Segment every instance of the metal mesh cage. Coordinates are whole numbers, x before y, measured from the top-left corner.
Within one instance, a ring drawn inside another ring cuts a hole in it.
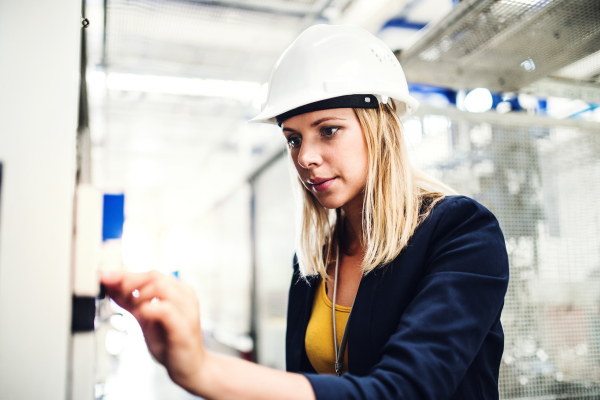
[[[600,2],[593,0],[477,0],[461,2],[442,22],[438,23],[419,40],[402,54],[400,60],[410,81],[420,82],[458,88],[486,87],[491,90],[506,91],[515,91],[599,50],[600,46]]]
[[[454,187],[458,192],[476,198],[497,216],[504,233],[510,260],[510,284],[506,297],[502,320],[505,333],[505,349],[500,372],[500,394],[503,399],[527,398],[532,399],[597,399],[600,395],[600,209],[595,201],[600,195],[600,126],[596,123],[514,115],[482,115],[437,110],[438,116],[425,113],[406,121],[407,135],[412,142],[412,155],[420,167]]]

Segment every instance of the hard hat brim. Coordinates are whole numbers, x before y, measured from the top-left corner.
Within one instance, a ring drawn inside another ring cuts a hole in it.
[[[395,103],[397,114],[401,117],[409,115],[415,112],[418,108],[419,104],[417,100],[410,96],[391,96],[388,94],[367,92],[365,93],[354,93],[337,94],[333,96],[321,97],[306,101],[301,104],[296,103],[275,108],[267,106],[264,110],[255,117],[247,121],[247,123],[263,123],[277,125],[276,117],[295,109],[311,103],[343,96],[351,94],[363,94],[382,95],[390,97]]]

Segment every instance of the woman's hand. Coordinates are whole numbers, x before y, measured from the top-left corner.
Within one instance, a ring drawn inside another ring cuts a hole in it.
[[[206,351],[203,345],[200,322],[198,299],[193,289],[170,276],[153,271],[146,273],[111,272],[101,274],[101,281],[106,287],[107,293],[121,306],[133,314],[140,324],[149,350],[156,360],[166,367],[170,377],[174,382],[190,392],[207,399],[220,400],[239,400],[243,399],[256,400],[314,400],[315,396],[308,380],[303,375],[274,370],[239,359],[210,353]]]
[[[203,345],[198,298],[193,288],[157,271],[145,273],[107,272],[101,274],[101,280],[111,298],[135,317],[141,326],[149,351],[158,362],[165,366],[172,380],[187,390],[192,391],[202,373],[202,369],[207,353]]]

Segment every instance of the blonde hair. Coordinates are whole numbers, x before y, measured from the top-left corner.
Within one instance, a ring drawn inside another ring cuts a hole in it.
[[[386,104],[380,104],[379,109],[370,109],[358,108],[354,110],[365,136],[368,150],[368,170],[364,193],[362,235],[361,241],[366,251],[361,267],[365,275],[379,266],[384,266],[393,261],[406,246],[417,227],[428,215],[435,204],[443,199],[446,194],[455,194],[452,189],[411,165],[406,148],[401,122],[393,107]],[[327,280],[327,267],[336,257],[335,251],[343,217],[341,209],[329,210],[322,206],[313,194],[304,187],[298,177],[303,200],[302,213],[297,246],[297,256],[302,276],[319,274]]]

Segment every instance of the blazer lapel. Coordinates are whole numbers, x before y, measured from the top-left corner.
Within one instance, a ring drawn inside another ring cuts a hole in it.
[[[299,317],[300,322],[295,332],[293,339],[293,348],[301,350],[295,353],[291,371],[301,371],[305,370],[303,367],[303,359],[307,358],[305,347],[305,339],[307,327],[312,313],[312,308],[315,295],[315,291],[318,286],[319,280],[319,276],[308,276],[306,284],[306,289],[303,294],[304,295],[302,311]]]
[[[375,270],[363,277],[360,283],[355,300],[348,328],[348,367],[350,373],[362,376],[366,375],[371,366],[374,365],[373,354],[371,347],[371,320],[373,300],[377,286],[382,274],[382,270]]]

